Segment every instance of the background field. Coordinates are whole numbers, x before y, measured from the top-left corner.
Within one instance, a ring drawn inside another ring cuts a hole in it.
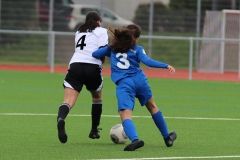
[[[66,128],[69,139],[66,144],[61,144],[57,138],[56,119],[58,108],[62,101],[63,95],[62,81],[65,74],[55,73],[41,73],[27,72],[5,71],[0,70],[0,159],[111,159],[118,159],[122,158],[129,159],[133,158],[140,159],[210,159],[240,159],[240,138],[239,134],[240,130],[240,100],[239,96],[240,90],[240,83],[230,82],[197,81],[149,78],[150,83],[156,103],[163,113],[165,117],[170,131],[174,130],[178,133],[178,137],[173,147],[167,149],[160,134],[154,125],[152,120],[145,107],[140,107],[138,100],[136,102],[133,119],[138,131],[140,138],[145,141],[145,146],[134,152],[124,152],[123,149],[127,144],[121,145],[116,145],[112,143],[109,137],[109,131],[112,126],[121,122],[117,112],[117,102],[115,96],[115,86],[108,75],[104,77],[103,103],[103,114],[100,127],[103,128],[100,139],[94,140],[88,138],[90,127],[91,98],[89,93],[84,89],[81,93],[79,98],[75,106],[70,113],[66,120]]]

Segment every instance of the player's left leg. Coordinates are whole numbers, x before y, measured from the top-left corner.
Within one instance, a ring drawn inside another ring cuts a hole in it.
[[[67,142],[67,135],[65,129],[65,119],[67,116],[70,110],[74,105],[78,96],[79,92],[74,90],[74,89],[69,88],[65,87],[64,92],[64,100],[62,104],[60,106],[58,112],[57,121],[58,137],[60,141],[60,142],[65,143]]]
[[[118,82],[116,91],[118,102],[118,110],[121,117],[123,127],[126,134],[131,141],[131,143],[124,148],[124,151],[133,151],[139,148],[144,146],[144,142],[143,141],[139,139],[136,128],[132,120],[132,112],[135,102],[136,89],[135,88],[135,82],[130,78],[126,78]]]
[[[144,142],[138,138],[137,131],[135,126],[131,118],[132,112],[132,110],[126,109],[123,110],[120,110],[119,113],[121,117],[122,121],[122,123],[124,130],[125,133],[131,141],[133,143],[131,143],[124,148],[124,151],[133,151],[139,148],[144,146]]]

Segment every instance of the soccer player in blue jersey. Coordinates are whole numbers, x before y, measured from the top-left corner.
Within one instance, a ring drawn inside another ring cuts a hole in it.
[[[110,27],[108,28],[111,40],[111,44],[110,45],[100,49],[93,52],[92,56],[96,58],[101,58],[105,56],[109,56],[111,63],[111,77],[112,81],[116,84],[116,94],[118,101],[118,111],[121,117],[123,127],[126,134],[132,142],[124,148],[124,151],[133,151],[139,148],[144,146],[144,141],[140,140],[137,133],[136,128],[132,120],[132,112],[134,108],[135,100],[135,96],[139,101],[142,106],[146,106],[151,115],[154,122],[161,133],[167,147],[172,147],[174,140],[178,137],[175,131],[169,133],[168,128],[161,111],[159,110],[154,102],[152,93],[146,77],[139,65],[141,62],[150,67],[159,68],[167,68],[171,74],[175,74],[175,68],[170,65],[152,59],[147,56],[142,46],[137,45],[137,43],[141,33],[141,29],[137,24],[128,25],[126,28],[119,28],[113,29]]]

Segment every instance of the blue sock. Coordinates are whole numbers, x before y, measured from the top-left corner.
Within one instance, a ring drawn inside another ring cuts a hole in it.
[[[132,120],[128,119],[125,119],[122,123],[124,130],[125,133],[132,142],[135,140],[139,139],[137,133],[136,128]]]
[[[161,133],[164,139],[168,137],[169,134],[168,131],[167,125],[163,117],[162,112],[158,111],[156,114],[152,115],[152,117],[157,127]]]

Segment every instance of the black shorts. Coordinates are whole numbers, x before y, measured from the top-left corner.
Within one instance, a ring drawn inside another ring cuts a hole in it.
[[[98,91],[102,89],[103,85],[103,78],[101,72],[102,74],[102,67],[96,64],[82,63],[72,63],[69,68],[63,83],[64,88],[66,87],[71,88],[79,92],[82,90],[83,85],[85,85],[88,91],[89,90],[93,90]]]

